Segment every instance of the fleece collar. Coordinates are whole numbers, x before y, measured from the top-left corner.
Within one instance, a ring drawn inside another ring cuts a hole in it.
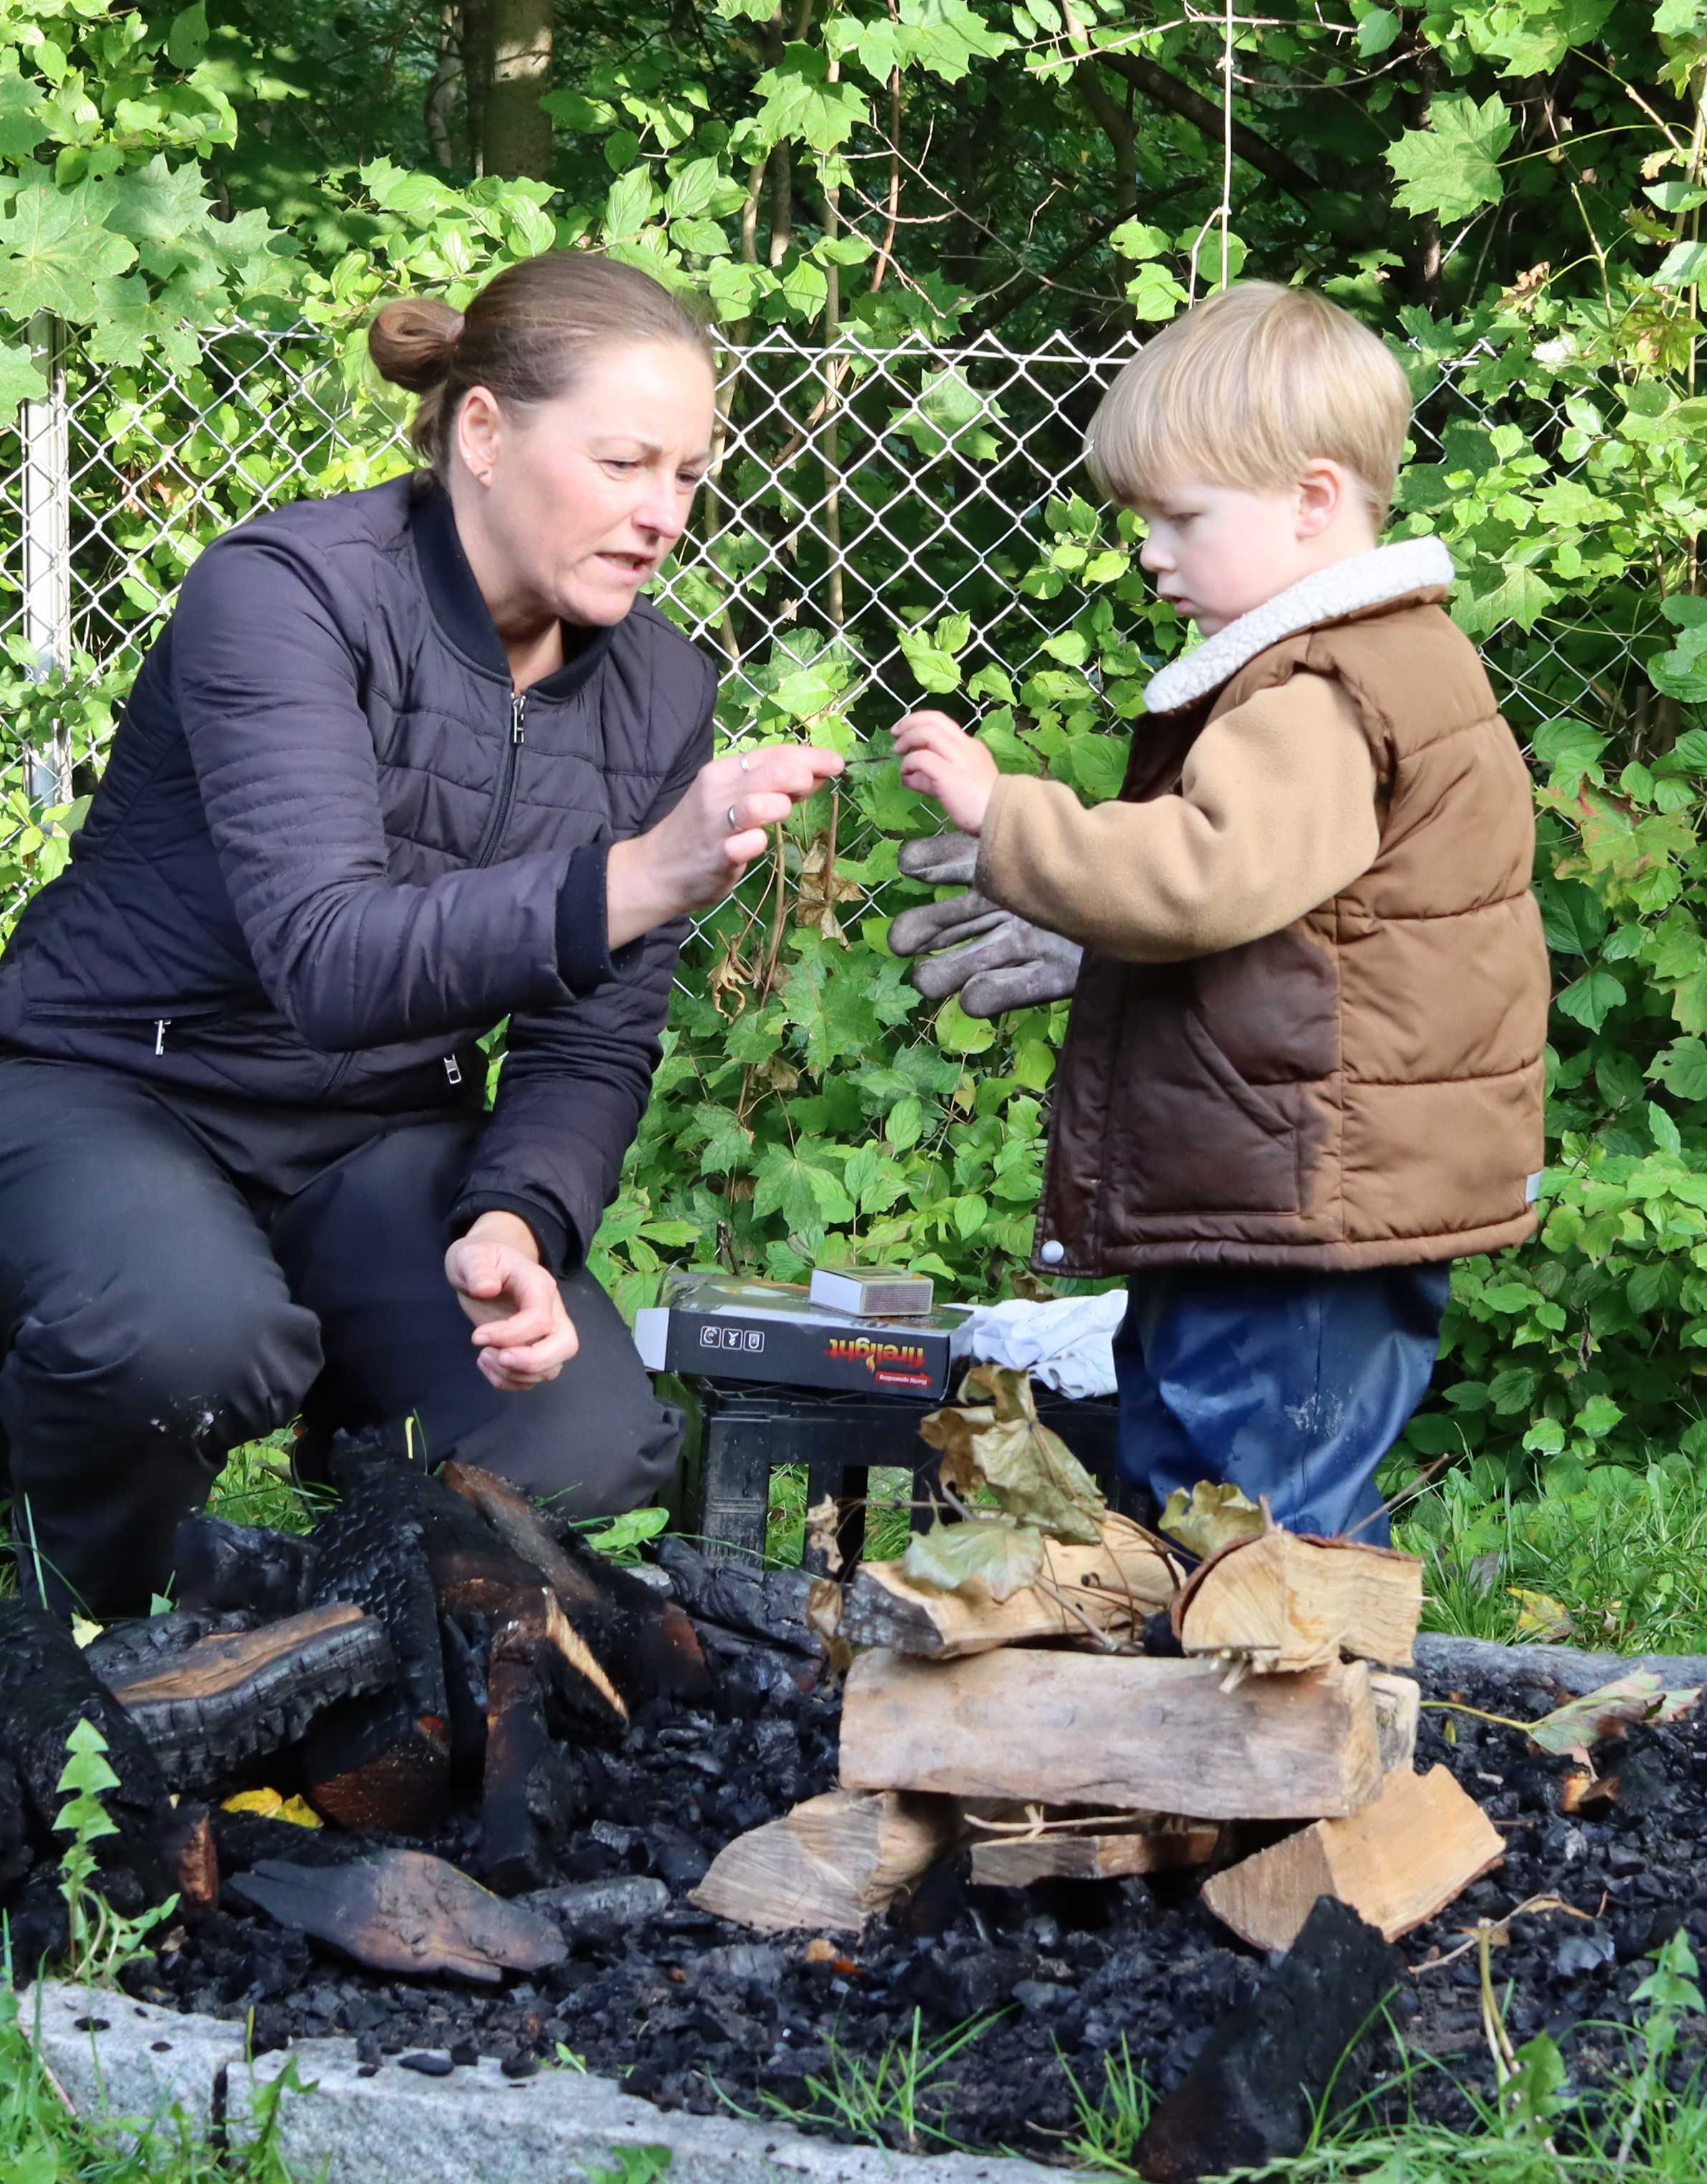
[[[1215,693],[1254,658],[1276,644],[1324,624],[1336,622],[1421,594],[1436,594],[1450,589],[1456,576],[1450,554],[1438,538],[1425,537],[1383,545],[1318,570],[1229,624],[1183,657],[1170,663],[1150,681],[1146,694],[1146,710],[1152,714],[1175,713]]]

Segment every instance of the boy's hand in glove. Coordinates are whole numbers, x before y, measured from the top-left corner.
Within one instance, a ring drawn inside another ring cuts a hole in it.
[[[921,957],[912,973],[912,983],[928,998],[939,1000],[957,993],[968,1016],[987,1020],[1012,1008],[1052,1001],[1073,993],[1082,952],[1078,944],[1045,930],[991,902],[967,886],[967,891],[949,900],[903,911],[890,927],[890,946],[896,956]],[[903,844],[898,857],[901,872],[909,878],[936,885],[970,883],[974,873],[979,845],[968,834],[950,833]]]

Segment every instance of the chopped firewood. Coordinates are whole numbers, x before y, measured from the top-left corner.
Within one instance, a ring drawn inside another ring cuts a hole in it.
[[[388,1849],[355,1861],[330,1865],[265,1860],[227,1882],[231,1891],[278,1921],[379,1972],[418,1976],[443,1974],[477,1983],[496,1984],[506,1972],[536,1973],[563,1960],[568,1946],[549,1918],[505,1902],[440,1858],[416,1852]]]
[[[174,1568],[180,1607],[210,1613],[243,1612],[261,1618],[295,1614],[308,1602],[314,1547],[309,1538],[244,1525],[202,1513],[181,1520],[174,1537]]]
[[[1010,1804],[982,1806],[967,1814],[972,1842],[971,1880],[974,1886],[1024,1886],[1042,1880],[1102,1880],[1208,1864],[1217,1854],[1224,1831],[1220,1825],[1152,1814],[1118,1821],[1112,1816],[1087,1819],[1046,1809],[1038,1813],[1038,1831],[1027,1829],[1024,1808]]]
[[[607,1734],[625,1725],[628,1713],[622,1700],[567,1618],[553,1591],[542,1585],[516,1597],[493,1630],[488,1655],[487,1721],[482,1819],[482,1869],[494,1886],[508,1894],[545,1887],[561,1877],[557,1851],[577,1814],[563,1750],[551,1732],[550,1713],[565,1708],[577,1724]]]
[[[438,1607],[423,1540],[424,1522],[412,1507],[411,1468],[385,1451],[338,1437],[330,1462],[342,1498],[316,1529],[313,1605],[353,1602],[382,1624],[397,1663],[397,1680],[387,1691],[328,1708],[311,1725],[303,1748],[308,1793],[315,1809],[344,1826],[420,1834],[440,1823],[447,1807],[449,1781],[448,1707]]]
[[[1180,1567],[1145,1540],[1111,1535],[1097,1547],[1045,1541],[1046,1583],[1021,1589],[1000,1603],[980,1588],[977,1595],[936,1591],[906,1576],[901,1562],[864,1563],[844,1591],[839,1635],[857,1648],[884,1647],[910,1655],[943,1659],[966,1657],[1024,1641],[1053,1638],[1098,1646],[1111,1634],[1128,1632],[1174,1598],[1180,1580]]]
[[[1383,1774],[1413,1767],[1420,1723],[1421,1696],[1420,1686],[1413,1677],[1378,1671],[1370,1673],[1370,1684],[1375,1708],[1380,1762]]]
[[[220,1865],[211,1815],[205,1806],[181,1802],[171,1817],[164,1847],[172,1864],[176,1890],[181,1903],[197,1908],[210,1908],[219,1903]]]
[[[759,1570],[733,1563],[713,1563],[680,1537],[667,1535],[658,1542],[658,1564],[669,1576],[677,1599],[695,1621],[716,1624],[721,1629],[810,1658],[821,1652],[816,1632],[806,1623],[808,1603],[818,1580],[803,1568]]]
[[[782,1931],[801,1928],[856,1929],[912,1886],[959,1838],[958,1813],[951,1800],[884,1791],[865,1795],[839,1789],[808,1800],[784,1816],[738,1837],[721,1852],[691,1897],[701,1909],[763,1930]]]
[[[1257,1674],[1294,1673],[1325,1665],[1344,1654],[1392,1665],[1409,1664],[1421,1606],[1423,1565],[1416,1557],[1347,1540],[1319,1540],[1275,1529],[1255,1539],[1234,1542],[1198,1568],[1173,1604],[1174,1628],[1187,1653],[1246,1657]]]
[[[1421,1775],[1403,1769],[1390,1774],[1377,1801],[1350,1817],[1323,1820],[1209,1879],[1202,1891],[1203,1902],[1243,1940],[1264,1950],[1290,1948],[1319,1896],[1330,1895],[1347,1904],[1391,1942],[1433,1916],[1503,1858],[1503,1843],[1498,1830],[1442,1764]]]
[[[396,1671],[391,1647],[381,1624],[349,1604],[336,1603],[265,1624],[254,1631],[206,1636],[151,1670],[114,1685],[114,1696],[143,1734],[171,1787],[209,1785],[237,1773],[248,1763],[298,1741],[315,1717],[336,1702],[354,1699],[389,1685]]]
[[[475,1509],[511,1551],[538,1570],[555,1593],[560,1605],[632,1708],[658,1694],[690,1699],[705,1695],[711,1682],[699,1640],[684,1611],[672,1596],[658,1594],[590,1548],[572,1530],[558,1538],[549,1530],[535,1506],[508,1482],[478,1467],[450,1461],[439,1474],[445,1489]]]
[[[177,1609],[151,1617],[123,1619],[103,1627],[82,1646],[85,1658],[96,1676],[111,1690],[124,1682],[163,1668],[204,1638],[254,1629],[261,1618],[253,1613]]]
[[[165,1900],[175,1886],[169,1844],[172,1813],[167,1784],[139,1728],[95,1676],[68,1630],[46,1611],[19,1599],[0,1601],[0,1782],[22,1816],[21,1840],[7,1857],[18,1863],[26,1845],[31,1863],[55,1869],[67,1839],[55,1832],[55,1822],[66,1798],[59,1786],[67,1761],[67,1739],[79,1721],[87,1719],[101,1732],[120,1786],[102,1792],[102,1802],[117,1832],[95,1840],[96,1886],[120,1916],[134,1917]],[[9,1831],[0,1828],[0,1848]]]
[[[1227,1693],[1219,1662],[1091,1656],[1077,1652],[1007,1649],[956,1661],[924,1663],[882,1649],[857,1657],[845,1683],[840,1742],[840,1778],[845,1788],[900,1788],[1118,1810],[1188,1813],[1201,1818],[1304,1819],[1356,1812],[1379,1791],[1381,1772],[1369,1670],[1363,1663],[1340,1663],[1297,1676],[1250,1678]]]

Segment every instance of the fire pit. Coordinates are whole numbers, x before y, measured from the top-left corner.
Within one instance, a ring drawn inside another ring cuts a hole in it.
[[[81,1713],[101,1726],[121,1780],[97,1882],[126,1911],[178,1885],[184,1900],[156,1955],[125,1975],[139,2000],[251,2024],[257,2052],[334,2032],[354,2038],[363,2070],[447,2074],[494,2057],[515,2077],[569,2057],[666,2109],[791,2110],[829,2130],[908,2141],[900,2114],[835,2113],[833,2092],[917,2045],[915,2139],[1065,2158],[1081,2093],[1094,2104],[1130,2055],[1185,2132],[1162,2176],[1284,2137],[1312,2043],[1335,2062],[1382,1992],[1409,2046],[1451,2063],[1396,2097],[1448,2120],[1493,2069],[1483,2040],[1477,1920],[1488,1919],[1510,2039],[1550,2030],[1586,2081],[1615,2062],[1615,2042],[1579,2025],[1628,2016],[1649,1952],[1682,1924],[1707,1940],[1697,1847],[1707,1806],[1707,1752],[1693,1718],[1638,1724],[1593,1750],[1595,1794],[1584,1797],[1581,1762],[1469,1711],[1529,1719],[1559,1695],[1458,1673],[1396,1753],[1390,1706],[1377,1769],[1466,1793],[1503,1861],[1390,1946],[1342,1905],[1319,1907],[1286,1958],[1241,1942],[1204,1900],[1205,1853],[1230,1872],[1304,1838],[1305,1805],[1260,1820],[1142,1826],[1127,1812],[1099,1830],[942,1829],[944,1791],[864,1790],[856,1835],[801,1825],[800,1808],[847,1797],[841,1697],[806,1575],[713,1567],[672,1540],[647,1580],[600,1563],[494,1481],[454,1469],[431,1479],[376,1443],[339,1449],[340,1502],[306,1543],[200,1519],[186,1533],[181,1611],[103,1635],[84,1652],[25,1608],[0,1609],[0,1897],[21,1960],[51,1953],[64,1938],[52,1810],[66,1731]],[[886,1858],[907,1868],[886,1909],[761,1925],[719,1915],[713,1866],[773,1827],[844,1886],[867,1886]],[[873,1684],[1018,1662],[1017,1691],[1046,1674],[1182,1669],[1177,1631],[1151,1619],[1147,1655],[1003,1647],[935,1661],[883,1647],[855,1671],[868,1747]],[[335,1823],[313,1830],[225,1805],[261,1782]],[[929,1860],[873,1832],[867,1807],[890,1798],[929,1843]],[[1285,1672],[1355,1690],[1370,1678],[1334,1641],[1331,1666]],[[840,1595],[843,1619],[880,1613],[865,1579]],[[891,1642],[914,1607],[881,1572]],[[1217,1659],[1214,1687],[1232,1716],[1247,1689]],[[1362,2073],[1380,2073],[1386,2034],[1363,2042]],[[1029,1736],[1023,1708],[1008,1715],[1011,1747]],[[1083,1734],[1115,1745],[1113,1713]]]

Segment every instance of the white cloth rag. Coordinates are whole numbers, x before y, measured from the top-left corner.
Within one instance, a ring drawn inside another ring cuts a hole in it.
[[[951,1353],[957,1361],[990,1362],[1025,1371],[1046,1385],[1070,1398],[1107,1396],[1117,1390],[1111,1342],[1126,1310],[1127,1293],[1124,1286],[1104,1293],[1039,1301],[1016,1300],[973,1308],[953,1337]]]

